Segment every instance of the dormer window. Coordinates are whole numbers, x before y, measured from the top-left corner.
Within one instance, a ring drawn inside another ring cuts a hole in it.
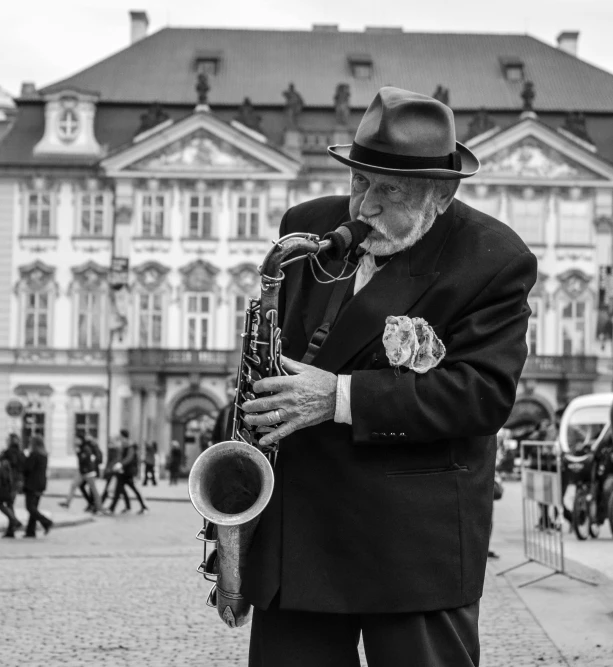
[[[348,56],[349,64],[352,76],[356,79],[367,80],[371,78],[373,73],[373,62],[372,57],[368,54],[353,54]]]
[[[208,77],[214,76],[219,73],[222,58],[222,54],[219,52],[202,52],[197,54],[194,60],[194,68],[197,74],[204,74]]]
[[[67,142],[67,143],[75,140],[78,134],[80,124],[78,115],[73,109],[67,108],[60,113],[58,120],[58,134],[61,140]]]
[[[507,56],[503,57],[500,57],[500,63],[506,80],[513,82],[520,82],[524,80],[524,64],[522,60],[514,56]]]

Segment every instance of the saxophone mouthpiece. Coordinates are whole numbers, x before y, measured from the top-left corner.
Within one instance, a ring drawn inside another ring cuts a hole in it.
[[[343,258],[348,252],[356,249],[365,239],[372,227],[366,223],[359,220],[352,220],[344,223],[335,230],[324,235],[323,239],[331,242],[331,246],[325,251],[325,255],[332,260],[338,260]]]

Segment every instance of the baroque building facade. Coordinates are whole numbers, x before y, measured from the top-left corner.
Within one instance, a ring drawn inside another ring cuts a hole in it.
[[[413,81],[405,69],[379,72],[385,60],[379,55],[400,56],[411,35],[370,31],[347,34],[353,49],[328,43],[344,34],[289,32],[269,35],[280,54],[286,43],[297,83],[288,85],[285,71],[272,70],[258,89],[215,43],[222,31],[200,31],[211,49],[187,50],[193,32],[167,28],[147,38],[137,28],[132,46],[71,78],[38,91],[25,85],[13,128],[0,145],[0,304],[0,403],[20,399],[26,414],[0,421],[0,439],[10,431],[44,434],[55,471],[74,467],[74,436],[90,434],[103,443],[126,427],[135,441],[156,440],[165,455],[172,439],[180,441],[187,468],[196,457],[217,413],[226,401],[226,376],[235,374],[247,299],[259,295],[258,268],[288,207],[319,195],[348,193],[348,171],[324,154],[329,143],[350,143],[366,104],[386,81],[431,95],[434,90],[454,107],[457,89],[440,86],[444,71],[432,71],[428,80]],[[483,163],[478,175],[462,184],[457,197],[514,227],[539,258],[539,279],[530,299],[529,353],[512,418],[549,416],[576,394],[609,388],[612,378],[610,338],[596,335],[603,290],[599,277],[611,262],[613,169],[603,114],[613,123],[613,100],[590,97],[589,81],[583,99],[570,89],[565,105],[573,117],[558,114],[559,100],[549,99],[543,65],[552,79],[585,64],[549,47],[523,59],[501,60],[488,97],[456,110],[457,129]],[[296,60],[295,47],[303,42],[344,56],[331,61],[325,76],[339,80],[327,105],[316,99],[309,58]],[[259,31],[225,31],[223,44],[228,51],[236,36],[255,64],[262,53]],[[486,49],[475,42],[466,57],[482,59],[509,54],[509,41],[491,35]],[[163,78],[169,50],[178,72],[167,89],[154,88]],[[610,84],[613,78],[600,70],[598,76]],[[117,71],[133,72],[125,81]]]

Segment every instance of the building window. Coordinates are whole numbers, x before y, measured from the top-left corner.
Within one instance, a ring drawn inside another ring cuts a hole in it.
[[[212,197],[209,195],[189,195],[189,209],[188,213],[189,219],[189,227],[188,234],[189,238],[207,239],[212,237],[212,216],[213,212]]]
[[[372,57],[368,54],[355,54],[348,57],[350,70],[353,78],[364,80],[367,80],[371,78],[373,73],[373,62]]]
[[[27,200],[27,234],[34,236],[49,236],[51,233],[51,193],[29,193]]]
[[[139,302],[139,347],[144,348],[161,347],[162,343],[162,297],[161,293],[142,293],[138,296]]]
[[[561,321],[562,355],[582,355],[586,354],[586,333],[587,329],[586,320],[586,301],[573,300],[561,303]]]
[[[49,314],[50,296],[48,292],[27,292],[25,295],[25,315],[24,322],[25,326],[24,339],[24,343],[25,347],[47,347],[49,343]]]
[[[242,334],[244,333],[245,319],[245,314],[248,303],[248,298],[244,295],[235,295],[235,316],[234,320],[235,330],[235,349],[242,349]]]
[[[143,237],[164,237],[165,199],[164,195],[142,195],[141,229]]]
[[[59,116],[58,127],[58,134],[61,140],[66,142],[70,142],[77,138],[80,125],[77,113],[71,109],[64,109]]]
[[[539,244],[544,242],[545,202],[541,199],[529,200],[511,199],[510,206],[512,229],[528,244]]]
[[[590,245],[592,242],[592,215],[591,202],[579,201],[561,201],[559,204],[559,214],[558,241],[561,244],[576,245]]]
[[[80,224],[79,234],[83,236],[103,236],[105,229],[105,196],[99,193],[97,194],[81,194]]]
[[[259,235],[260,213],[260,208],[261,200],[259,195],[240,195],[237,201],[237,238],[257,238]]]
[[[186,342],[189,349],[208,349],[210,339],[211,327],[211,316],[210,312],[211,300],[211,294],[186,294],[186,301],[187,310],[186,323],[187,338]]]
[[[534,355],[541,354],[542,327],[541,310],[541,299],[529,299],[529,305],[532,311],[528,323],[527,337],[528,355]]]
[[[97,441],[99,434],[99,413],[81,412],[76,412],[75,417],[74,434],[76,438],[84,439],[89,437]]]
[[[101,345],[102,301],[102,295],[100,292],[88,291],[80,291],[77,296],[77,346],[80,348],[86,348],[99,349]]]
[[[22,443],[24,446],[28,445],[31,439],[34,435],[38,435],[44,439],[45,435],[45,414],[42,412],[36,412],[32,411],[24,413],[22,423]]]

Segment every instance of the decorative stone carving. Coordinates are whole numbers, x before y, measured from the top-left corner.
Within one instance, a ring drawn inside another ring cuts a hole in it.
[[[141,122],[136,134],[139,134],[155,127],[161,123],[164,122],[170,118],[169,114],[167,113],[159,103],[153,103],[145,113],[141,114],[140,119]]]
[[[575,269],[570,269],[557,276],[560,283],[565,292],[573,299],[577,298],[579,296],[586,290],[589,283],[593,278],[579,269],[573,268]]]
[[[334,99],[335,115],[336,124],[344,127],[349,124],[350,114],[350,88],[348,84],[344,83],[339,83],[336,88]]]
[[[238,113],[235,117],[235,120],[239,122],[243,125],[258,132],[262,132],[260,126],[262,117],[255,110],[249,97],[245,97],[242,104],[239,108]]]
[[[201,259],[192,262],[185,267],[180,269],[183,279],[184,288],[188,291],[192,291],[197,292],[212,291],[216,288],[215,277],[218,273],[219,269]]]
[[[223,140],[201,128],[195,132],[156,151],[144,158],[130,165],[129,169],[141,171],[166,170],[186,172],[199,172],[240,171],[261,172],[270,171],[270,167],[247,154],[228,142]]]
[[[496,127],[496,124],[488,114],[486,108],[481,108],[470,121],[467,132],[463,139],[464,143],[465,142],[472,138],[480,135]]]
[[[285,110],[286,118],[286,129],[298,129],[298,118],[304,107],[304,101],[301,95],[296,90],[293,83],[290,83],[288,89],[283,92],[286,102]]]
[[[35,262],[23,267],[19,267],[20,279],[20,284],[29,291],[41,291],[46,289],[53,283],[55,274],[55,268],[47,265],[37,259]]]
[[[138,284],[142,287],[149,291],[156,291],[161,286],[170,270],[170,269],[155,261],[150,261],[144,263],[139,266],[133,268]]]
[[[74,277],[74,282],[81,290],[98,290],[107,278],[109,269],[90,260],[86,263],[77,267],[72,268],[72,272]]]
[[[196,91],[197,93],[198,105],[208,105],[208,94],[210,90],[210,87],[207,74],[201,70],[197,76]]]
[[[444,87],[439,84],[433,94],[432,97],[446,105],[449,105],[450,93],[449,88]]]
[[[527,137],[519,142],[496,152],[493,156],[482,160],[481,174],[490,174],[498,176],[520,177],[524,178],[598,180],[602,180],[602,177],[579,165],[552,148],[532,137]]]
[[[536,94],[534,84],[532,81],[526,81],[523,86],[521,94],[521,97],[523,101],[523,111],[533,111],[533,105]]]
[[[246,263],[244,263],[230,269],[230,272],[233,282],[241,292],[248,294],[255,294],[258,292],[260,284],[260,276],[255,265]]]

